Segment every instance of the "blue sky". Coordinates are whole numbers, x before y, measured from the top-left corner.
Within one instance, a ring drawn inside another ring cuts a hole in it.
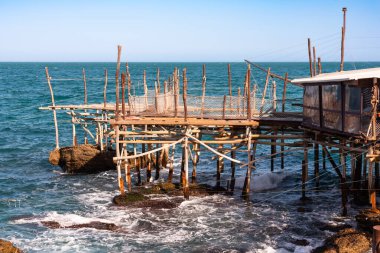
[[[123,45],[123,55],[130,61],[241,61],[246,58],[256,61],[307,61],[307,38],[310,37],[323,61],[338,61],[340,56],[340,31],[342,23],[342,7],[347,6],[347,28],[346,61],[380,61],[380,0],[365,1],[351,0],[346,1],[324,0],[207,0],[175,0],[171,1],[161,0],[115,1],[77,0],[54,1],[33,0],[0,0],[0,61],[116,61],[116,44]]]

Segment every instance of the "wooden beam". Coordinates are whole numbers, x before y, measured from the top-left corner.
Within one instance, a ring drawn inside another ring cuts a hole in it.
[[[310,72],[310,76],[313,77],[312,61],[311,50],[311,42],[309,37],[308,39],[308,48],[309,64]]]
[[[51,83],[51,78],[49,75],[48,67],[45,67],[45,72],[49,88],[51,97],[51,100],[53,108],[53,116],[55,128],[55,132],[56,148],[54,149],[59,149],[59,135],[58,128],[57,117],[55,108],[55,104],[54,95]]]

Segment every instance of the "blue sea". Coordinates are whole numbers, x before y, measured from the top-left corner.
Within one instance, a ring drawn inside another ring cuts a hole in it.
[[[48,161],[49,152],[56,146],[52,111],[41,111],[38,107],[50,105],[50,96],[44,68],[48,66],[57,104],[82,104],[83,98],[82,67],[86,70],[89,103],[101,103],[103,99],[104,69],[109,69],[108,100],[114,101],[115,86],[114,81],[116,63],[0,63],[0,238],[9,240],[26,252],[309,252],[323,242],[332,232],[322,229],[326,225],[354,224],[353,216],[357,213],[357,207],[350,204],[348,217],[341,217],[340,194],[338,178],[327,162],[327,171],[321,171],[321,187],[317,190],[313,178],[313,164],[309,164],[308,196],[313,200],[305,204],[300,201],[302,152],[287,153],[285,157],[285,169],[281,171],[279,157],[275,162],[275,171],[271,173],[268,147],[258,145],[257,158],[262,157],[253,173],[253,189],[248,202],[240,198],[241,187],[245,173],[245,169],[237,169],[237,183],[235,196],[216,195],[205,197],[192,197],[173,209],[120,208],[112,205],[112,197],[118,194],[115,170],[89,175],[70,175],[63,173],[60,168],[50,165]],[[142,91],[143,70],[147,71],[148,87],[153,88],[157,67],[161,73],[161,82],[173,72],[174,67],[187,68],[189,94],[201,94],[202,63],[129,63],[133,86],[133,92],[137,94]],[[206,63],[207,73],[207,96],[228,94],[227,63]],[[41,221],[56,221],[65,226],[96,221],[113,223],[123,228],[123,233],[86,228],[76,229],[51,229],[43,226]],[[308,76],[309,67],[307,63],[259,63],[264,67],[270,67],[273,72],[282,75],[288,72],[290,78]],[[198,167],[198,181],[210,183],[215,181],[216,160],[211,160],[211,153],[203,152]],[[72,141],[70,119],[64,111],[58,111],[60,146],[70,146]],[[231,63],[233,90],[235,95],[238,87],[243,87],[246,63]],[[262,90],[265,80],[265,73],[253,68],[252,81]],[[346,63],[346,69],[380,67],[380,62],[362,63]],[[302,90],[289,84],[287,94],[289,98],[302,98]],[[230,172],[230,163],[226,161],[221,185],[226,187]],[[323,72],[338,71],[339,63],[323,63]],[[181,153],[177,152],[175,158],[175,174],[178,179]],[[282,94],[283,82],[277,81],[278,94]],[[78,132],[79,142],[83,142],[84,133]],[[168,196],[152,196],[156,198],[171,198]]]

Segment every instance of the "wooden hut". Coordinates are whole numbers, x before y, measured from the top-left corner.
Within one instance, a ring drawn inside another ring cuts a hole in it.
[[[377,106],[379,97],[378,80],[380,77],[380,68],[365,69],[321,74],[309,78],[293,79],[292,83],[304,86],[303,113],[303,126],[309,128],[325,132],[336,133],[344,135],[374,137],[376,138],[378,133],[380,133],[380,122],[377,118]]]

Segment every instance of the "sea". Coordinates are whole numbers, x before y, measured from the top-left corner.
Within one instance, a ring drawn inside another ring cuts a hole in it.
[[[52,112],[40,110],[41,106],[50,105],[51,100],[44,67],[48,67],[57,104],[82,104],[84,99],[83,92],[82,68],[85,68],[89,103],[101,103],[103,99],[104,71],[109,70],[107,97],[110,102],[115,100],[115,73],[116,63],[73,63],[45,62],[32,63],[2,62],[0,66],[0,238],[9,240],[26,252],[268,252],[309,252],[323,243],[324,239],[333,233],[324,227],[346,224],[355,225],[354,217],[359,207],[349,203],[348,216],[341,216],[341,204],[338,178],[327,161],[327,169],[320,173],[320,187],[316,188],[313,173],[313,164],[309,164],[309,176],[306,187],[310,202],[301,202],[301,169],[302,151],[285,153],[285,169],[280,169],[280,159],[276,157],[274,173],[270,171],[269,148],[258,144],[256,168],[253,172],[251,193],[248,200],[240,198],[246,169],[237,167],[237,181],[234,195],[216,195],[204,197],[191,197],[174,209],[129,208],[112,205],[112,198],[118,194],[116,171],[108,171],[96,174],[73,175],[64,173],[60,168],[48,163],[49,152],[55,148],[55,136]],[[187,69],[188,94],[201,94],[202,76],[202,63],[179,63],[129,63],[134,94],[139,94],[142,90],[143,71],[146,70],[148,86],[152,90],[156,76],[156,69],[160,69],[161,84],[172,73],[175,67]],[[227,63],[223,62],[206,63],[206,96],[228,95]],[[288,72],[290,79],[309,76],[309,63],[276,62],[258,64],[281,76]],[[216,161],[211,153],[202,151],[198,169],[197,182],[215,184]],[[122,228],[123,232],[98,230],[92,228],[70,229],[52,229],[43,226],[42,221],[55,221],[65,226],[98,221],[112,223]],[[65,111],[58,111],[60,146],[70,146],[72,142],[70,119]],[[233,94],[237,94],[238,86],[243,90],[244,78],[247,66],[244,62],[231,63]],[[252,82],[262,91],[265,81],[265,73],[252,67]],[[380,62],[346,62],[345,69],[380,67]],[[303,93],[301,88],[288,83],[287,98],[302,98]],[[230,163],[226,161],[221,183],[226,188],[230,175]],[[322,63],[323,72],[333,72],[339,70],[339,63]],[[175,181],[179,178],[181,151],[175,153]],[[277,95],[281,99],[283,82],[276,79]],[[157,199],[171,199],[168,195],[153,195]],[[84,133],[78,130],[79,143],[83,143]],[[165,168],[158,182],[165,180],[167,172]],[[121,70],[126,70],[123,62]],[[336,160],[338,154],[332,154]],[[238,155],[237,159],[246,159]]]

